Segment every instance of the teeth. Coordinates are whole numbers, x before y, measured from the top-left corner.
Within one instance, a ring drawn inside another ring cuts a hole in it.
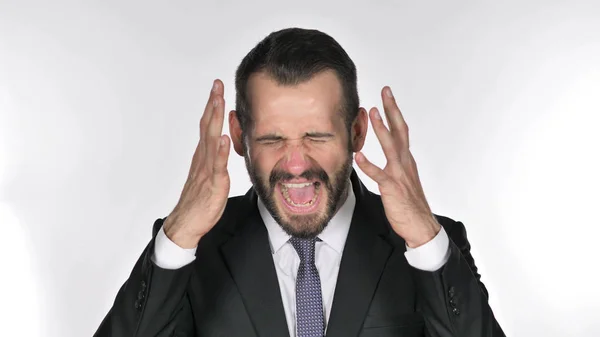
[[[293,184],[295,183],[291,183],[281,184],[287,188],[301,188],[309,186],[313,184],[312,182],[309,182],[305,183],[299,183]]]
[[[306,183],[302,184],[282,184],[282,193],[286,201],[290,204],[297,207],[307,207],[313,204],[316,200],[320,189],[319,188],[319,184],[315,184],[315,193],[312,199],[307,202],[303,204],[298,204],[292,201],[290,197],[289,198],[288,188],[299,188],[308,186],[312,184],[313,183]]]

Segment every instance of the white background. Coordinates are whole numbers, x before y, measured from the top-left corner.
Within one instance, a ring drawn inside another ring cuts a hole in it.
[[[380,106],[379,91],[385,84],[393,88],[411,130],[411,145],[432,210],[464,222],[496,315],[508,336],[600,336],[600,287],[598,226],[600,89],[600,2],[545,2],[403,1],[261,1],[12,1],[0,0],[0,327],[2,336],[90,337],[110,308],[115,296],[151,236],[152,221],[168,214],[177,201],[197,139],[199,118],[214,77],[225,81],[228,109],[234,108],[233,76],[236,67],[246,53],[269,32],[291,26],[321,29],[338,39],[358,66],[360,98],[364,107]],[[231,151],[232,196],[244,193],[250,186],[242,159]],[[369,132],[365,151],[378,165],[385,162],[374,134]],[[372,181],[364,179],[371,190],[378,190]]]

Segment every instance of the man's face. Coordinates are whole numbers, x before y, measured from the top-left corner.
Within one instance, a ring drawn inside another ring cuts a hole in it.
[[[344,201],[347,195],[348,179],[352,166],[352,152],[349,145],[349,138],[341,110],[342,91],[339,81],[333,72],[327,71],[316,75],[310,80],[295,86],[280,86],[266,74],[258,73],[251,76],[248,83],[253,121],[253,126],[247,135],[248,152],[244,154],[249,175],[259,196],[271,214],[288,234],[301,237],[314,237],[322,231]]]

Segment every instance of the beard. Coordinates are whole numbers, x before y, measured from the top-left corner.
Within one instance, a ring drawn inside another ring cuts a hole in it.
[[[254,188],[260,198],[271,215],[286,233],[292,236],[302,238],[314,238],[322,232],[346,199],[349,186],[349,179],[352,168],[352,155],[349,151],[344,162],[331,177],[320,166],[311,168],[297,175],[275,168],[271,171],[267,181],[260,173],[256,165],[252,165],[246,151],[245,160],[247,170]],[[321,188],[326,189],[325,211],[318,210],[311,214],[285,214],[277,207],[276,185],[295,178],[303,178],[309,180],[316,180]]]

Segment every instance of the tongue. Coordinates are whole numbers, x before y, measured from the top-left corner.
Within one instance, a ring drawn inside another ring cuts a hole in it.
[[[288,188],[287,192],[291,200],[296,204],[304,204],[308,202],[313,198],[315,193],[315,189],[314,184],[310,184],[312,185],[300,188]]]

